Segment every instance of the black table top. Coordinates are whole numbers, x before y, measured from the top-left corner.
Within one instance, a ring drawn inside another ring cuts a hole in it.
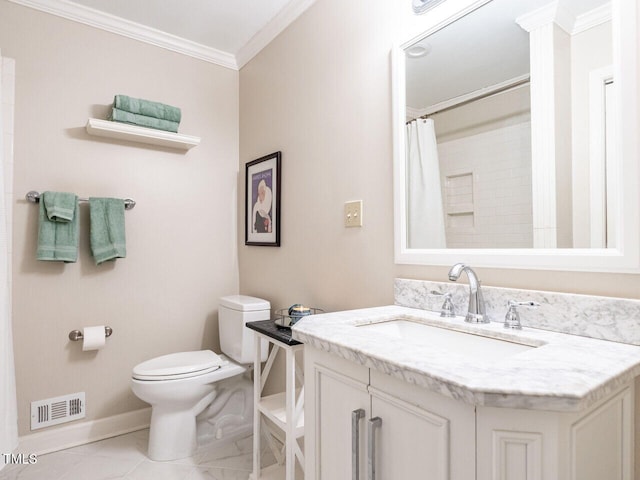
[[[290,346],[299,345],[302,343],[292,339],[292,334],[291,329],[277,326],[273,320],[260,320],[262,321],[246,322],[246,327],[270,337],[280,342]]]

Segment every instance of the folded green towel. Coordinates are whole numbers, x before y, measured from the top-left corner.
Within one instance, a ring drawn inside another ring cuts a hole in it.
[[[177,133],[179,124],[178,122],[171,121],[137,114],[113,108],[109,120],[117,122],[131,124],[144,127]]]
[[[37,260],[50,261],[77,262],[78,253],[79,223],[79,209],[77,196],[71,193],[53,192],[44,192],[40,200],[37,256]]]
[[[44,192],[42,200],[44,203],[47,216],[49,220],[57,222],[69,222],[73,220],[76,206],[77,198],[75,194],[63,192]]]
[[[124,208],[125,204],[123,199],[110,198],[89,198],[90,218],[90,236],[91,250],[97,265],[109,260],[126,257],[125,224]]]
[[[113,107],[117,109],[133,113],[180,123],[181,119],[181,112],[180,108],[153,101],[135,98],[124,95],[115,95],[114,100]]]

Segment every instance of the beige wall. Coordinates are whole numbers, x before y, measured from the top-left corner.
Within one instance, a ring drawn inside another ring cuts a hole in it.
[[[394,2],[319,0],[250,63],[238,73],[0,0],[0,46],[4,55],[16,59],[16,102],[14,234],[14,323],[21,434],[28,433],[29,401],[86,390],[89,420],[145,407],[129,391],[130,368],[140,361],[167,352],[217,346],[217,297],[240,291],[269,299],[276,309],[298,301],[332,310],[388,304],[393,301],[393,277],[445,280],[448,268],[393,265],[392,153],[389,50],[393,40]],[[129,258],[96,268],[89,254],[86,204],[82,208],[81,254],[77,265],[58,265],[34,261],[37,209],[21,198],[30,189],[72,190],[82,195],[132,196],[139,204],[126,214]],[[180,131],[202,137],[202,144],[186,154],[89,137],[83,130],[88,116],[103,117],[115,92],[144,97],[181,106],[185,115]],[[282,247],[244,247],[244,163],[277,150],[283,151]],[[605,274],[484,269],[478,271],[486,285],[505,286],[640,298],[640,275]],[[110,324],[115,332],[105,349],[97,353],[81,353],[80,346],[66,341],[69,330],[95,324]],[[342,225],[343,203],[355,199],[364,200],[364,228],[345,229]]]
[[[518,87],[487,97],[432,115],[435,123],[436,135],[439,143],[445,142],[512,126],[530,121],[531,116],[530,87],[528,83]]]
[[[282,246],[278,248],[246,246],[239,242],[240,291],[269,298],[275,306],[283,307],[299,301],[332,310],[388,304],[393,302],[393,278],[398,277],[446,281],[448,267],[393,265],[393,219],[390,51],[393,40],[394,15],[392,2],[318,0],[312,7],[240,71],[240,153],[241,171],[244,163],[275,150],[282,150]],[[478,272],[484,283],[489,285],[636,298],[640,298],[640,275],[535,271],[481,268]],[[353,199],[364,200],[364,227],[344,229],[341,216],[344,202]],[[239,223],[239,237],[244,238],[242,219]]]
[[[393,265],[393,217],[390,47],[393,42],[394,2],[367,2],[363,0],[318,0],[315,4],[240,71],[240,153],[239,210],[243,209],[243,164],[273,151],[282,150],[282,239],[280,248],[246,246],[239,242],[240,292],[265,297],[277,308],[300,302],[330,310],[339,310],[393,303],[393,279],[397,277],[446,281],[448,267]],[[634,298],[640,298],[640,275],[481,268],[478,272],[485,285]],[[342,226],[343,202],[354,199],[364,200],[364,227],[347,229]],[[244,213],[239,211],[239,240],[244,238]],[[271,385],[273,391],[281,386]]]
[[[394,270],[393,257],[391,106],[389,91],[390,74],[389,67],[390,27],[393,23],[393,2],[319,0],[240,72],[240,148],[241,178],[244,174],[244,163],[277,150],[282,150],[282,235],[280,248],[245,246],[240,242],[241,291],[270,299],[276,308],[300,302],[332,310],[352,307],[388,304],[392,299]],[[344,229],[342,216],[344,201],[363,199],[365,227]],[[239,238],[244,239],[244,212],[239,212]],[[239,208],[244,209],[242,194],[244,187],[240,185]]]
[[[31,401],[85,390],[88,420],[146,407],[129,391],[131,368],[140,361],[165,353],[207,347],[218,348],[217,323],[217,301],[220,296],[238,292],[236,229],[236,189],[238,165],[238,72],[230,70],[0,0],[0,45],[3,55],[16,59],[14,222],[14,335],[21,436],[29,432],[29,405]],[[138,202],[136,208],[126,212],[128,258],[96,267],[88,249],[88,205],[81,205],[81,236],[79,261],[73,265],[35,261],[38,207],[23,200],[25,193],[31,189],[70,191],[86,196],[130,196]],[[118,92],[180,106],[184,112],[180,132],[202,137],[202,144],[187,153],[87,136],[84,127],[88,117],[105,118],[108,104]],[[67,341],[69,330],[100,324],[108,324],[115,330],[103,351],[82,353],[80,344]]]

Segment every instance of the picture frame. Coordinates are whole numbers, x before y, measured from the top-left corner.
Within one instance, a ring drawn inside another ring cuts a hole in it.
[[[245,165],[245,245],[280,247],[280,198],[281,152],[278,151],[249,162]]]

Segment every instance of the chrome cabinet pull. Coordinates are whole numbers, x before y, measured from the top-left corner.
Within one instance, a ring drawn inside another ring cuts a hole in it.
[[[367,480],[375,480],[376,449],[375,446],[375,433],[376,429],[381,427],[382,419],[379,417],[375,417],[370,419],[369,418],[368,439],[368,461],[367,459],[368,471]]]
[[[351,415],[352,433],[352,480],[359,480],[359,449],[360,451],[359,443],[360,431],[359,427],[360,419],[365,418],[365,411],[362,409],[359,409],[352,411]]]

